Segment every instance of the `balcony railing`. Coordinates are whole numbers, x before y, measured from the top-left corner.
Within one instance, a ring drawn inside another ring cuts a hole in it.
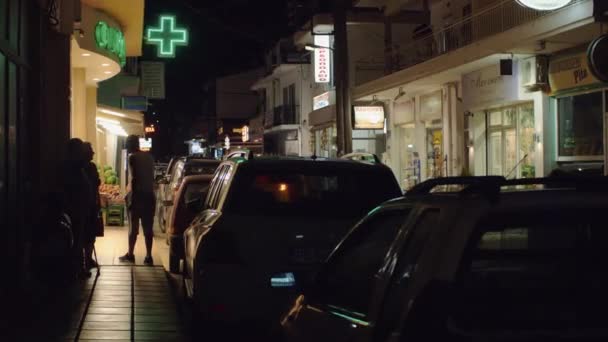
[[[483,39],[506,31],[513,28],[533,21],[544,16],[560,11],[568,11],[572,6],[591,0],[575,0],[565,7],[554,11],[538,11],[521,6],[514,0],[505,0],[496,5],[472,15],[435,33],[424,34],[420,37],[414,37],[414,41],[402,46],[395,46],[392,64],[395,71],[407,68],[479,41]]]
[[[273,113],[272,117],[272,121],[268,120],[268,116],[266,117],[265,126],[266,128],[270,128],[274,126],[287,125],[292,125],[299,124],[299,119],[297,115],[296,105],[280,105],[282,106],[275,107]]]

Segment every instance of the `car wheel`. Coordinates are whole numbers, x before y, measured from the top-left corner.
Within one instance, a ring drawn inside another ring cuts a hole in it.
[[[174,274],[178,274],[180,270],[180,263],[181,259],[176,255],[173,253],[169,252],[169,271]]]

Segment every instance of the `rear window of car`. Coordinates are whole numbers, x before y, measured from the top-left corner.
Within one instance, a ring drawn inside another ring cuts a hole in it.
[[[199,182],[195,183],[191,183],[186,186],[184,195],[182,199],[184,204],[189,202],[197,198],[201,192],[205,192],[208,190],[209,184],[210,183],[204,182],[197,183]]]
[[[213,163],[198,163],[194,162],[196,163],[187,163],[185,167],[185,175],[211,174],[209,175],[214,174],[215,171],[219,165],[219,161],[217,164]]]
[[[235,176],[235,183],[231,189],[227,204],[226,209],[239,214],[285,216],[299,216],[354,217],[361,216],[374,207],[389,199],[400,196],[400,191],[398,185],[390,173],[377,170],[319,170],[315,169],[307,170],[278,170],[257,171],[251,170],[244,170]]]
[[[605,319],[597,312],[602,312],[608,303],[608,227],[601,215],[603,210],[578,210],[562,208],[558,209],[533,211],[525,213],[515,212],[497,217],[489,217],[480,223],[464,257],[456,284],[455,303],[451,314],[457,330],[482,333],[502,331],[516,331],[578,329],[592,329],[605,327]]]

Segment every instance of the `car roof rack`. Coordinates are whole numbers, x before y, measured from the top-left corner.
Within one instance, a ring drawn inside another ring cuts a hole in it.
[[[251,160],[254,159],[254,155],[253,151],[246,149],[241,149],[237,150],[234,150],[229,152],[225,155],[224,160],[227,160],[235,158],[243,158],[247,160]]]
[[[581,175],[577,176],[567,175],[563,176],[558,176],[542,178],[530,178],[514,179],[505,181],[502,186],[540,185],[543,185],[548,188],[575,188],[581,190],[587,190],[608,191],[608,177],[604,176],[587,176]]]
[[[377,155],[371,153],[356,152],[352,153],[346,154],[340,157],[340,159],[345,159],[354,161],[371,162],[375,164],[380,164],[382,163],[380,159],[379,159]]]
[[[417,195],[428,194],[432,192],[432,190],[439,186],[455,185],[470,186],[475,186],[486,185],[498,187],[507,180],[501,176],[480,176],[476,177],[472,176],[467,177],[446,177],[430,179],[414,186],[410,190],[406,191],[405,195]]]
[[[482,194],[487,196],[491,199],[496,199],[498,195],[503,187],[540,185],[548,189],[572,189],[603,192],[608,192],[608,177],[604,176],[569,176],[557,177],[535,178],[525,178],[508,180],[501,176],[480,176],[478,177],[448,177],[431,179],[416,185],[406,192],[405,196],[430,194],[434,188],[439,186],[454,185],[461,185],[466,187],[458,191],[452,192],[460,195],[475,194]]]

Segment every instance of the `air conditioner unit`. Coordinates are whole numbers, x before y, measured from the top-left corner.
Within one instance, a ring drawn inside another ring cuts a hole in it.
[[[540,55],[524,59],[521,64],[521,71],[520,73],[521,85],[529,91],[537,91],[542,89],[548,85],[548,58]]]

